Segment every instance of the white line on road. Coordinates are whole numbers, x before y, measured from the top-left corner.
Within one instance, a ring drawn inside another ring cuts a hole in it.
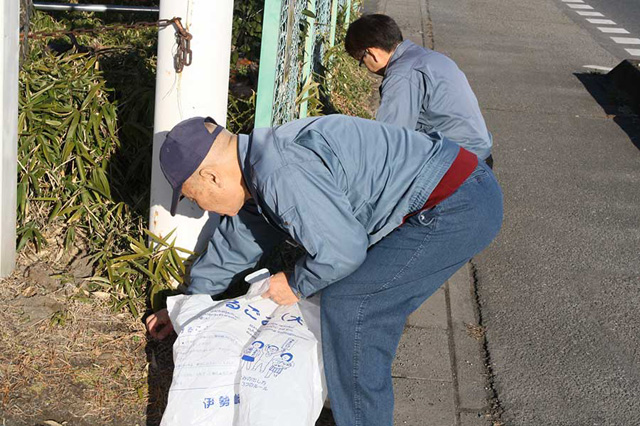
[[[603,14],[599,12],[581,11],[576,11],[579,15],[584,16],[591,16],[600,17],[604,17],[604,15]]]
[[[583,0],[561,0],[565,3],[583,3]]]
[[[600,71],[608,72],[612,70],[612,68],[610,67],[601,66],[597,65],[584,65],[583,68],[592,69]]]
[[[619,34],[630,34],[627,30],[622,28],[602,27],[598,27],[599,30],[604,33]]]
[[[567,4],[568,7],[572,9],[592,9],[594,8],[590,6],[585,4]]]
[[[640,38],[619,37],[611,37],[611,38],[615,43],[619,44],[623,44],[640,45]]]
[[[629,54],[635,56],[639,56],[640,58],[640,49],[627,49],[629,48],[625,49]]]
[[[606,25],[616,25],[616,23],[614,21],[606,19],[587,19],[587,21],[593,24]]]

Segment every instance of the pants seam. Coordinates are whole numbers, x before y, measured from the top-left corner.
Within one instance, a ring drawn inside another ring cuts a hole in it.
[[[364,311],[371,296],[367,295],[361,303],[358,311],[354,333],[354,347],[353,364],[354,398],[355,422],[355,426],[361,426],[361,403],[359,383],[358,381],[359,375],[361,344],[361,332],[363,321]]]
[[[426,242],[431,236],[434,230],[432,228],[432,232],[430,232],[424,237],[419,246],[415,251],[407,263],[397,272],[395,276],[381,287],[380,291],[383,291],[389,288],[389,286],[401,277],[401,276],[406,270],[415,260],[418,255],[422,250]],[[433,228],[437,227],[438,221],[438,216],[433,217]]]
[[[369,300],[374,294],[370,294],[365,296],[361,303],[358,311],[354,333],[353,377],[354,393],[355,426],[362,426],[361,399],[361,391],[358,380],[359,376],[359,369],[361,350],[361,334],[363,322],[364,311]],[[396,275],[383,286],[380,291],[387,289],[393,282],[399,278],[402,274],[415,260],[418,255],[422,250],[431,233],[428,233],[423,239],[418,247],[414,252],[412,256]],[[437,223],[437,216],[435,219],[434,227]]]

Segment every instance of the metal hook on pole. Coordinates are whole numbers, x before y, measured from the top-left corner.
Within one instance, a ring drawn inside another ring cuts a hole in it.
[[[174,56],[174,66],[177,73],[181,73],[184,67],[192,64],[192,51],[190,45],[190,43],[193,37],[183,26],[179,17],[175,17],[171,20],[176,30],[176,42],[178,46],[178,50]]]

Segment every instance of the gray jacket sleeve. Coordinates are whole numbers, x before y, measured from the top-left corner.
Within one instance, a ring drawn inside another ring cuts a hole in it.
[[[297,261],[293,274],[289,278],[289,284],[298,296],[307,297],[327,286],[351,274],[364,262],[368,246],[368,236],[364,228],[353,215],[351,206],[343,190],[338,187],[326,166],[321,161],[308,161],[300,164],[286,166],[268,179],[264,192],[266,197],[272,197],[269,204],[277,206],[277,213],[283,226],[294,239],[305,248],[307,254]]]
[[[413,130],[417,128],[418,121],[423,105],[425,94],[425,89],[420,82],[414,82],[408,77],[393,75],[384,78],[381,88],[381,102],[376,115],[376,120],[386,123],[408,128]]]
[[[215,295],[221,293],[228,287],[235,275],[254,267],[264,252],[268,252],[277,244],[283,240],[284,235],[273,228],[257,211],[252,202],[241,209],[237,216],[224,216],[208,244],[207,250],[197,260],[191,268],[191,282],[187,290],[187,294],[206,294]]]

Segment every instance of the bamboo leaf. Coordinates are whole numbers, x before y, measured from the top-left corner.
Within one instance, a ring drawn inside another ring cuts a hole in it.
[[[93,86],[87,95],[85,99],[79,109],[81,111],[85,110],[88,105],[93,101],[98,91],[102,88],[102,84],[98,83]]]
[[[157,263],[154,274],[157,279],[161,278],[160,273],[161,270],[166,269],[167,265],[167,259],[170,254],[170,250],[164,250],[164,251],[161,256]]]
[[[135,260],[140,259],[144,257],[146,257],[146,255],[141,253],[134,253],[136,254],[125,255],[117,257],[112,260],[115,262],[119,262]]]
[[[303,15],[312,18],[316,18],[316,14],[311,11],[307,9],[304,9],[302,12]]]
[[[75,135],[76,130],[80,119],[80,113],[76,111],[73,116],[71,123],[67,131],[67,135],[65,140],[64,147],[62,154],[62,160],[63,162],[68,160],[71,153],[75,147],[76,142]]]
[[[49,215],[49,223],[51,223],[58,215],[60,211],[62,204],[60,201],[57,201],[54,207],[51,211]]]

